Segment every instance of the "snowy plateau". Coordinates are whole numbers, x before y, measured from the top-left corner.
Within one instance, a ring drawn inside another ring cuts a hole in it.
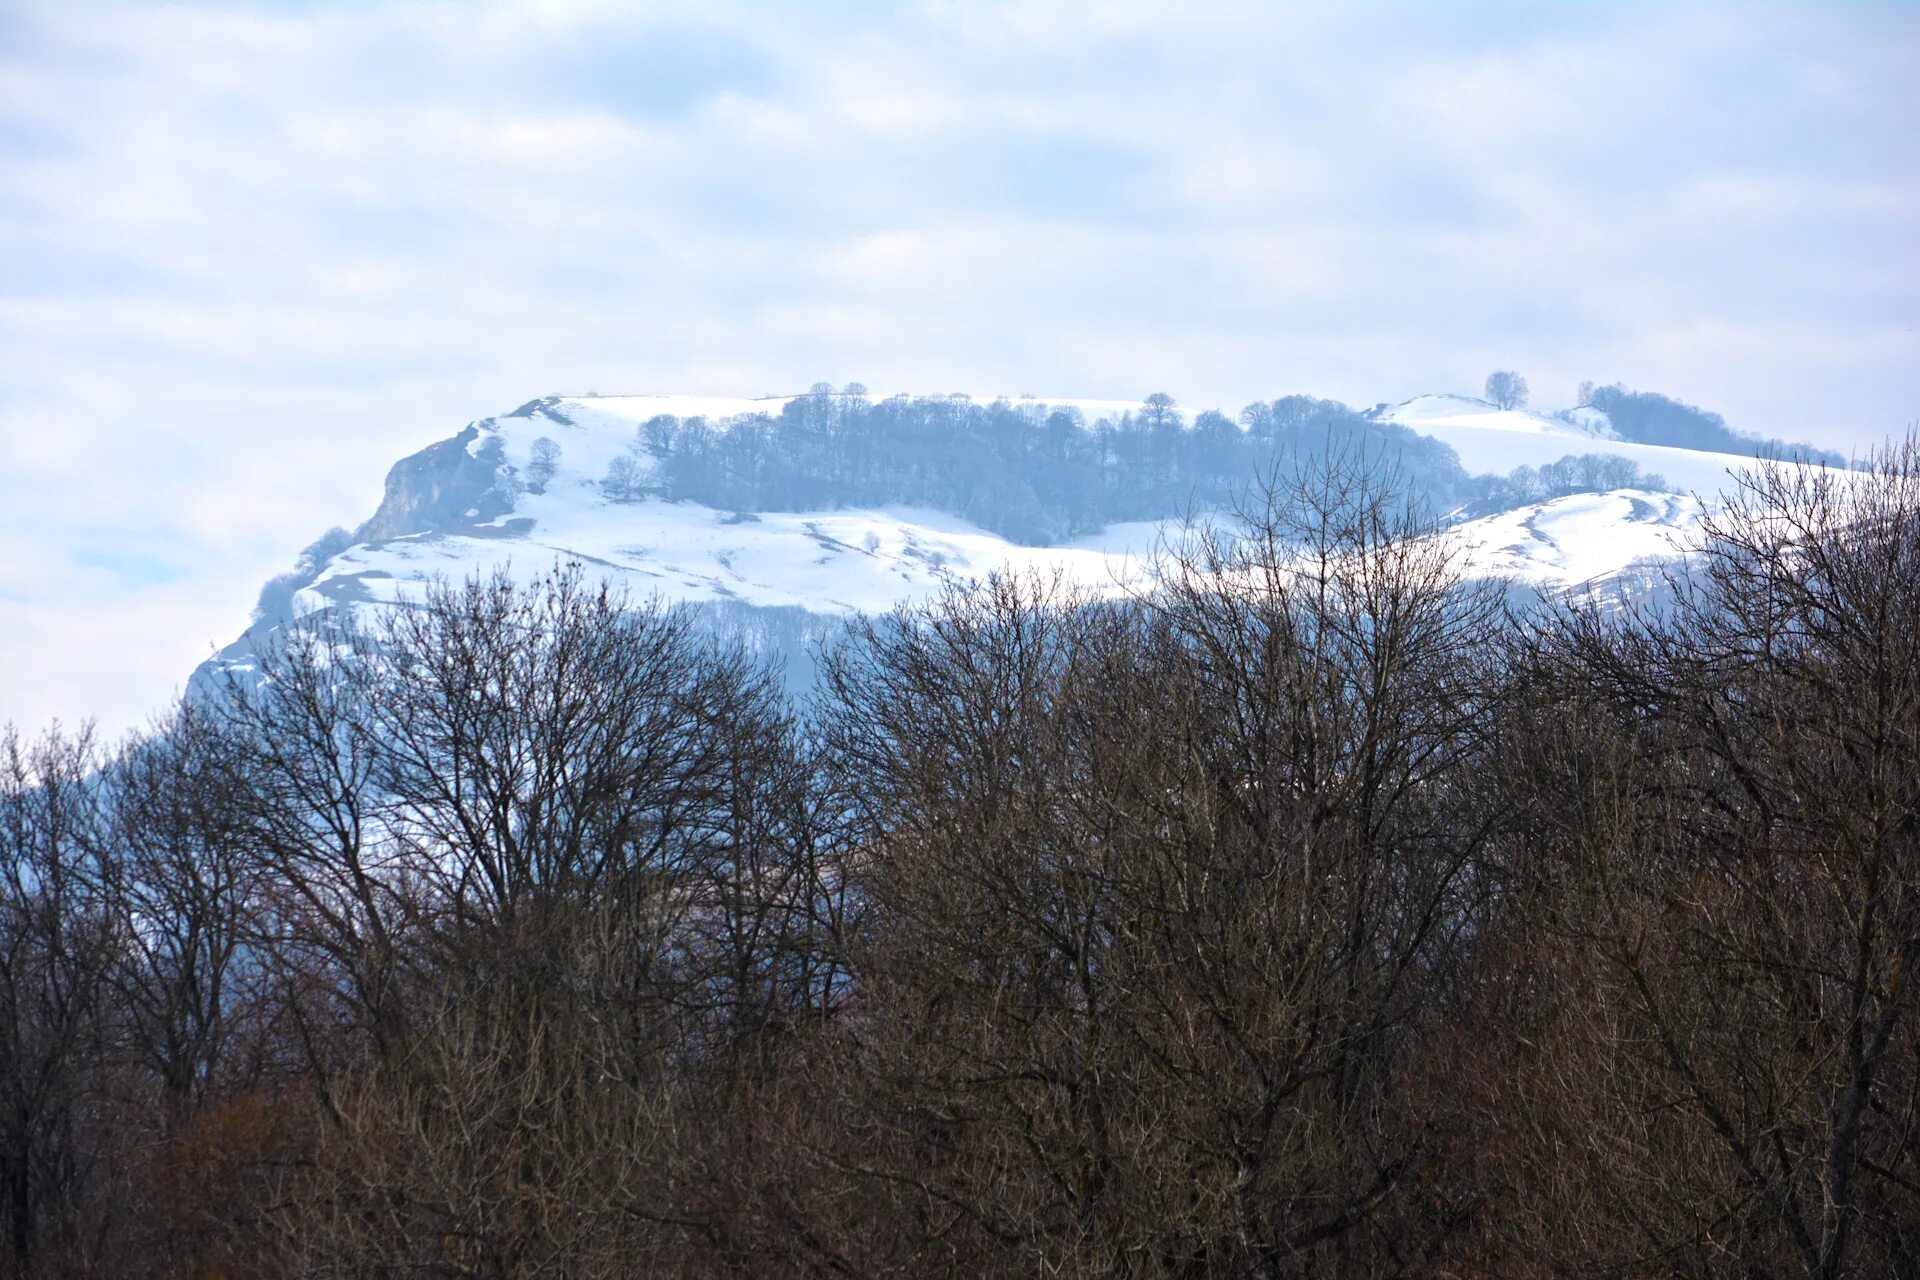
[[[248,632],[202,666],[194,683],[247,674],[259,647],[290,622],[325,610],[377,610],[416,597],[434,577],[457,581],[503,568],[526,580],[571,563],[633,595],[700,604],[710,625],[784,657],[792,680],[810,680],[809,647],[848,617],[926,598],[947,584],[1006,570],[1056,572],[1092,591],[1125,591],[1146,582],[1154,550],[1180,527],[1175,519],[1122,522],[1055,545],[1024,545],[941,510],[888,505],[796,511],[730,510],[666,497],[648,482],[660,463],[644,449],[644,427],[662,417],[702,420],[715,433],[760,415],[778,416],[793,397],[746,399],[682,395],[547,397],[486,420],[393,466],[382,508],[346,541],[303,565]],[[1750,457],[1620,440],[1605,415],[1589,409],[1552,416],[1460,396],[1430,395],[1370,410],[1368,419],[1403,426],[1448,445],[1468,474],[1502,474],[1575,455],[1610,454],[1664,479],[1667,486],[1579,492],[1470,518],[1459,512],[1440,536],[1457,540],[1467,573],[1502,578],[1543,594],[1592,589],[1626,596],[1655,579],[1653,566],[1697,546],[1702,515],[1725,495]],[[1011,403],[1041,430],[1049,412],[1070,405],[1087,425],[1141,410],[1134,401],[1022,399]],[[610,467],[627,466],[627,492],[609,493]],[[545,440],[551,474],[530,485]]]

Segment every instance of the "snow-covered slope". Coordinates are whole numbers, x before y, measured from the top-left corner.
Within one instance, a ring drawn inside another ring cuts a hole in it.
[[[1626,489],[1594,494],[1573,494],[1465,523],[1451,531],[1476,573],[1511,578],[1537,586],[1566,587],[1606,578],[1634,564],[1685,554],[1696,546],[1703,503],[1695,496]]]
[[[394,466],[384,504],[353,542],[315,566],[292,597],[288,617],[321,609],[379,607],[414,593],[431,577],[459,579],[504,566],[527,578],[567,562],[640,595],[706,603],[716,617],[783,620],[760,638],[788,650],[813,630],[794,619],[827,619],[877,611],[931,594],[948,582],[1010,568],[1054,571],[1095,591],[1124,590],[1146,582],[1148,559],[1173,522],[1124,523],[1064,546],[1022,546],[947,513],[901,506],[794,512],[733,512],[658,497],[652,457],[639,444],[641,427],[656,416],[703,417],[718,431],[745,414],[778,413],[788,398],[743,399],[705,396],[549,397],[480,423]],[[1581,453],[1617,453],[1693,495],[1632,489],[1570,495],[1462,523],[1450,531],[1474,573],[1505,576],[1548,591],[1606,579],[1646,560],[1685,553],[1695,542],[1701,515],[1727,487],[1739,458],[1618,441],[1602,415],[1551,417],[1461,397],[1426,396],[1373,413],[1450,444],[1471,473],[1503,473]],[[213,661],[208,671],[244,667],[261,636],[286,620],[272,616]],[[1094,421],[1138,408],[1130,401],[1059,400]],[[632,491],[609,493],[609,466],[632,459]],[[539,456],[558,446],[547,475]]]
[[[1437,394],[1421,396],[1379,411],[1378,416],[1431,434],[1466,429],[1587,440],[1614,438],[1611,428],[1604,415],[1592,414],[1569,421],[1520,408],[1502,409],[1486,401],[1470,397]]]
[[[1083,543],[1053,548],[1022,547],[943,512],[902,507],[806,512],[732,512],[654,497],[617,501],[606,494],[604,477],[615,458],[632,458],[643,487],[654,463],[633,445],[640,425],[657,415],[702,416],[720,430],[745,413],[777,412],[786,399],[737,400],[690,396],[556,397],[475,425],[461,452],[521,481],[509,512],[493,513],[483,504],[432,513],[432,528],[355,545],[336,555],[295,600],[300,612],[341,600],[387,601],[430,576],[460,577],[502,563],[528,577],[568,561],[634,590],[689,601],[731,601],[755,607],[797,606],[824,613],[874,612],[934,591],[950,579],[982,576],[1001,568],[1056,568],[1089,585],[1110,586],[1138,571],[1138,553],[1152,551],[1154,526],[1125,526]],[[541,485],[526,487],[541,439],[559,445],[556,469]],[[1084,412],[1116,412],[1101,401],[1084,401]],[[389,489],[388,506],[407,501]]]
[[[1396,422],[1445,442],[1455,450],[1465,468],[1472,473],[1504,473],[1522,465],[1538,467],[1570,454],[1603,453],[1626,458],[1683,491],[1717,495],[1729,484],[1729,472],[1746,461],[1734,455],[1635,443],[1617,439],[1604,415],[1592,410],[1573,410],[1564,419],[1522,409],[1502,410],[1484,401],[1460,396],[1428,395],[1374,411],[1381,420]]]
[[[457,579],[478,569],[508,563],[517,575],[532,576],[563,562],[576,562],[595,576],[682,601],[733,601],[756,607],[794,606],[829,613],[882,612],[897,601],[928,594],[953,577],[981,576],[1000,568],[1060,568],[1077,581],[1104,585],[1129,576],[1138,565],[1125,546],[1109,549],[1102,541],[1056,548],[1021,547],[941,512],[897,508],[801,513],[729,513],[681,501],[578,505],[565,480],[522,506],[520,515],[453,533],[421,535],[350,547],[333,558],[313,584],[295,597],[302,612],[340,599],[386,602],[434,574]],[[1151,550],[1152,534],[1142,531],[1136,549]]]

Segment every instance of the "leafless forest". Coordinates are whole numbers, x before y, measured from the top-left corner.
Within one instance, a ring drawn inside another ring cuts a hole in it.
[[[1868,473],[1764,471],[1713,520],[1711,544],[1656,611],[1566,601],[1520,610],[1455,567],[1362,470],[1333,465],[1279,487],[1243,542],[1196,542],[1169,556],[1158,591],[1118,603],[1033,580],[996,580],[854,628],[801,708],[771,674],[669,610],[609,597],[567,568],[538,585],[451,583],[369,625],[298,630],[251,682],[120,745],[57,730],[0,742],[0,1269],[8,1276],[1176,1276],[1894,1276],[1920,1251],[1920,493],[1920,445],[1910,439]]]

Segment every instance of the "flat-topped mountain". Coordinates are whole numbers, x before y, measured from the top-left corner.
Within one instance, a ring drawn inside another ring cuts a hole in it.
[[[1273,470],[1332,449],[1375,459],[1461,543],[1469,570],[1552,591],[1612,579],[1647,561],[1681,553],[1747,456],[1630,438],[1593,403],[1556,415],[1437,394],[1360,413],[1336,402],[1295,395],[1248,406],[1236,416],[1185,409],[1163,394],[1141,400],[875,396],[819,386],[805,395],[751,399],[687,395],[551,396],[477,423],[393,465],[382,504],[356,531],[332,530],[263,591],[255,627],[204,667],[198,678],[246,669],[252,648],[289,620],[318,610],[390,605],[437,576],[458,580],[502,566],[527,577],[570,562],[636,593],[702,604],[710,620],[803,662],[806,643],[846,616],[925,596],[950,581],[1007,569],[1053,570],[1093,589],[1120,590],[1143,580],[1156,545],[1184,519],[1234,508]]]

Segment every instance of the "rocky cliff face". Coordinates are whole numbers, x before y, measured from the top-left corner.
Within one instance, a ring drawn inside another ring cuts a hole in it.
[[[382,505],[355,535],[358,542],[377,543],[418,533],[462,528],[496,519],[513,509],[513,491],[497,438],[490,438],[478,451],[470,448],[481,433],[471,424],[453,438],[432,445],[396,463],[388,473]]]

